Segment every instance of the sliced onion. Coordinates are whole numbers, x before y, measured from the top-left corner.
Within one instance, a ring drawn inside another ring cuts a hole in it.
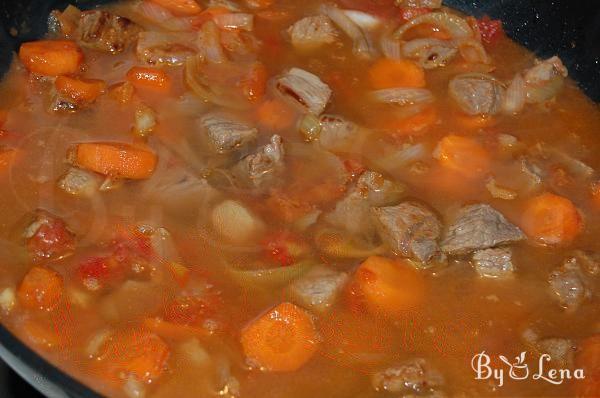
[[[387,250],[384,245],[376,246],[370,246],[365,243],[367,242],[360,242],[357,240],[340,231],[328,228],[324,228],[318,232],[315,238],[316,245],[322,253],[330,257],[341,258],[366,258],[371,256],[384,254]]]
[[[167,10],[151,1],[143,1],[138,4],[137,9],[142,16],[152,22],[164,29],[172,31],[187,31],[192,30],[193,26],[190,20],[185,18],[177,18]]]
[[[444,66],[455,57],[458,51],[455,44],[451,41],[428,38],[422,38],[420,39],[416,39],[403,43],[401,51],[404,57],[413,59],[426,69],[432,69],[437,67]]]
[[[382,170],[392,175],[396,175],[399,170],[419,161],[423,161],[430,157],[430,152],[424,144],[420,143],[421,144],[410,144],[404,147],[404,148],[382,156],[377,156],[371,160]]]
[[[378,28],[381,24],[381,20],[375,16],[361,11],[355,10],[343,10],[343,12],[348,18],[362,29],[371,30]]]
[[[376,102],[393,104],[402,106],[407,105],[411,105],[431,103],[434,99],[433,95],[430,90],[419,88],[392,88],[388,89],[384,89],[371,92],[371,96]]]
[[[560,91],[564,84],[564,78],[558,74],[549,80],[543,83],[534,85],[530,84],[526,84],[526,102],[532,104],[540,104],[550,100],[556,96]]]
[[[367,37],[361,28],[356,24],[341,10],[335,6],[328,4],[326,4],[321,7],[321,11],[326,15],[346,34],[351,38],[354,44],[353,51],[356,56],[364,58],[371,58],[374,52]]]
[[[229,269],[228,273],[235,281],[243,287],[251,289],[255,289],[261,287],[275,287],[285,285],[309,271],[315,264],[311,261],[304,261],[289,266],[258,270],[251,270]]]
[[[450,34],[453,39],[464,39],[473,38],[474,34],[473,30],[467,22],[462,18],[456,15],[444,12],[431,12],[417,17],[402,25],[394,34],[394,38],[401,40],[406,32],[416,26],[423,24],[433,25],[444,30]]]
[[[142,103],[138,105],[135,111],[135,117],[134,132],[138,135],[144,137],[152,133],[157,124],[156,115],[153,109]]]
[[[526,100],[526,91],[525,82],[521,74],[517,73],[509,85],[505,93],[505,96],[503,100],[502,107],[503,112],[510,114],[517,114],[524,108]]]
[[[254,18],[253,14],[243,13],[226,13],[224,14],[218,14],[213,16],[213,20],[219,28],[226,29],[239,29],[248,31],[252,31],[254,27]]]
[[[220,34],[217,26],[213,21],[205,22],[198,33],[197,45],[200,50],[200,54],[204,57],[206,61],[217,63],[225,62],[227,59],[220,41]]]
[[[393,59],[403,59],[403,44],[401,41],[394,39],[391,35],[385,34],[381,36],[380,44],[381,50],[385,57]]]
[[[460,40],[458,43],[458,49],[463,59],[469,63],[475,63],[488,64],[492,62],[481,42],[475,39],[467,39],[465,40]]]
[[[5,315],[11,312],[16,302],[16,298],[15,289],[11,287],[6,287],[8,288],[4,288],[0,294],[0,308]]]
[[[307,113],[299,122],[298,129],[302,135],[305,140],[309,142],[317,140],[319,138],[322,127],[320,121],[318,117],[311,113]]]
[[[514,200],[517,196],[517,192],[503,187],[499,186],[494,178],[490,178],[486,184],[487,189],[493,198],[505,200]]]

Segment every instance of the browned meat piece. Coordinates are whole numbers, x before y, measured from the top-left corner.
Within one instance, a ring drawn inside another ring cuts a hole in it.
[[[278,134],[271,137],[270,143],[262,147],[255,153],[247,156],[240,161],[235,168],[235,174],[239,176],[246,182],[255,187],[263,186],[265,182],[283,167],[283,159],[285,153],[282,140]]]
[[[429,209],[423,205],[413,202],[407,202],[391,207],[381,207],[371,209],[376,222],[377,229],[384,242],[397,254],[418,260],[425,264],[439,253],[438,240],[441,234],[442,226],[437,216]]]
[[[576,260],[569,258],[563,265],[552,272],[549,278],[550,287],[552,291],[558,299],[561,305],[568,310],[575,310],[578,306],[591,297],[591,293],[587,286],[587,282]]]
[[[348,279],[347,273],[340,272],[324,266],[320,266],[313,269],[292,283],[289,289],[293,299],[306,308],[320,312],[325,311],[332,306]]]
[[[136,39],[140,29],[137,25],[130,20],[124,17],[118,16],[106,11],[96,10],[82,12],[79,24],[79,40],[81,45],[92,49],[109,52],[114,54],[122,52],[128,48]]]
[[[323,15],[314,16],[306,17],[298,21],[291,26],[288,31],[290,35],[292,43],[295,47],[307,49],[314,48],[327,44],[333,43],[337,38],[337,32],[331,20],[327,17]]]
[[[512,261],[512,250],[508,248],[498,248],[496,249],[487,249],[478,251],[473,254],[473,261],[475,269],[480,276],[492,278],[502,278],[510,276],[514,271],[514,267]]]
[[[334,210],[325,216],[325,220],[332,225],[338,228],[344,229],[352,234],[370,235],[374,234],[375,230],[370,213],[371,206],[384,206],[396,203],[401,199],[405,191],[405,187],[385,178],[382,174],[371,171],[366,171],[359,178],[355,187],[348,195],[338,202]]]
[[[136,53],[139,60],[150,65],[158,65],[179,66],[184,64],[187,58],[196,54],[197,50],[194,44],[197,35],[184,33],[171,33],[147,31],[139,33],[136,49]]]
[[[291,99],[295,103],[299,105],[306,110],[316,115],[320,115],[325,109],[330,99],[332,92],[330,88],[320,80],[318,76],[304,70],[297,68],[293,68],[285,74],[277,79],[276,86],[277,90],[286,97]]]
[[[212,149],[218,153],[225,153],[230,152],[254,140],[258,133],[257,129],[236,118],[235,116],[221,113],[210,113],[203,116],[199,121],[201,129],[207,137],[209,145]]]
[[[517,227],[506,220],[502,214],[487,204],[477,204],[463,207],[459,212],[454,222],[447,231],[446,236],[442,243],[442,250],[449,255],[456,255],[465,254],[477,250],[492,248],[504,244],[520,241],[526,238],[522,231]]]
[[[430,393],[436,388],[444,384],[444,377],[437,371],[431,368],[427,362],[423,359],[417,358],[375,373],[371,376],[371,382],[374,389],[380,392],[397,393],[401,393],[405,394],[410,393]]]
[[[526,71],[524,77],[527,84],[537,84],[549,81],[550,80],[557,76],[566,77],[568,76],[568,71],[558,56],[554,56],[546,60],[537,61],[535,66]]]
[[[498,113],[501,108],[503,96],[503,89],[499,82],[489,75],[468,73],[457,76],[450,81],[449,86],[449,94],[461,109],[464,112],[470,115],[492,115]]]

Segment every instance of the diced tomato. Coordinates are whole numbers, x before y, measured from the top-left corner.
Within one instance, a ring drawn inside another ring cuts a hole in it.
[[[347,8],[361,11],[381,17],[386,18],[392,17],[398,15],[399,10],[395,4],[395,0],[338,0],[338,2],[343,8]]]
[[[46,212],[39,212],[38,216],[32,224],[28,228],[25,234],[27,241],[27,247],[34,257],[40,259],[49,259],[53,260],[63,258],[71,254],[75,247],[75,236],[67,227],[66,223],[62,220]]]
[[[272,235],[263,240],[263,249],[265,254],[268,259],[282,266],[289,266],[298,260],[298,258],[306,254],[310,249],[308,244],[299,236],[288,231],[282,231]]]
[[[492,45],[496,43],[501,37],[505,36],[502,21],[498,20],[493,20],[487,15],[477,21],[478,26],[480,31],[482,40],[485,44]]]
[[[122,262],[128,262],[136,259],[140,259],[148,261],[152,259],[155,254],[149,237],[138,231],[125,231],[118,233],[113,242],[113,252],[117,261]]]
[[[78,276],[83,285],[88,289],[94,291],[100,290],[112,282],[114,282],[122,280],[124,276],[123,268],[111,257],[92,257],[85,260],[78,266],[77,271]]]
[[[219,317],[223,305],[223,301],[220,292],[213,288],[209,288],[201,295],[188,295],[175,298],[166,308],[164,316],[164,320],[171,323],[187,325],[202,326],[202,322],[210,318],[214,320]]]
[[[405,21],[409,21],[419,16],[427,14],[433,11],[429,8],[421,7],[403,7],[401,8],[400,9],[400,18]]]

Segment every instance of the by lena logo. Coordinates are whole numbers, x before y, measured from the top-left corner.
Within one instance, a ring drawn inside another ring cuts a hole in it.
[[[519,381],[531,379],[542,381],[556,385],[559,385],[568,380],[576,379],[580,380],[585,378],[583,369],[561,369],[549,368],[548,365],[552,358],[549,354],[542,354],[539,358],[537,365],[537,369],[531,369],[526,362],[526,358],[527,352],[521,352],[512,362],[502,354],[498,356],[501,362],[501,366],[497,366],[498,362],[495,362],[496,368],[492,364],[492,357],[484,351],[473,356],[471,363],[472,368],[475,373],[475,380],[494,380],[499,388],[504,385],[507,377],[512,380]]]

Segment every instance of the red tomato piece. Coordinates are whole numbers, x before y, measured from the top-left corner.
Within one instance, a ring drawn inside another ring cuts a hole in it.
[[[477,21],[478,26],[481,34],[482,41],[486,44],[490,45],[496,43],[501,37],[505,36],[502,21],[498,20],[493,20],[487,15]]]
[[[75,236],[67,227],[66,223],[59,218],[54,216],[49,213],[41,211],[35,220],[27,229],[25,233],[27,240],[27,247],[34,257],[41,259],[48,259],[53,260],[63,258],[71,254],[75,247]]]

